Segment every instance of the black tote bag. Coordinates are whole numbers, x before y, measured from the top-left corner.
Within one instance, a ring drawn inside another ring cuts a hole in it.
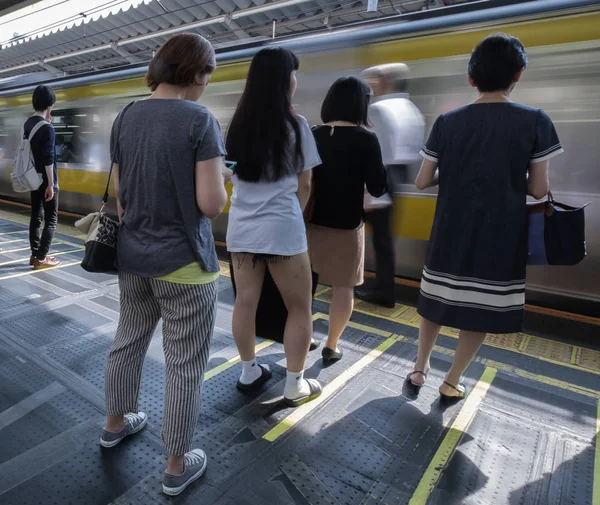
[[[288,313],[280,293],[267,267],[256,316],[256,336],[281,343],[283,343],[283,336]],[[230,274],[234,292],[234,296],[237,293],[233,266],[230,254],[229,258],[230,264]],[[318,274],[312,272],[312,297],[314,298],[318,283]]]
[[[555,201],[550,192],[546,201],[528,204],[528,266],[571,266],[576,265],[582,261],[586,255],[585,226],[585,219],[584,210],[589,204],[579,207],[574,207]]]

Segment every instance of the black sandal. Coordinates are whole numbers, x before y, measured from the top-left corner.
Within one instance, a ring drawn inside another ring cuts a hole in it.
[[[462,400],[466,397],[467,392],[466,387],[463,383],[459,383],[458,387],[451,384],[446,381],[442,382],[459,393],[458,395],[446,395],[440,392],[440,402],[445,405],[452,405]]]
[[[320,342],[314,340],[314,339],[312,340],[311,341],[311,345],[310,343],[309,351],[313,351],[320,347]]]
[[[256,391],[262,387],[272,376],[272,372],[266,368],[259,364],[258,365],[262,371],[261,375],[255,380],[251,383],[245,384],[238,380],[236,386],[238,390],[246,392],[251,392]]]
[[[410,383],[410,385],[416,388],[420,388],[424,386],[424,384],[418,384],[413,382],[411,378],[413,374],[418,374],[422,375],[426,380],[427,376],[427,373],[418,370],[414,370],[408,374],[406,378],[406,382]]]
[[[324,347],[322,351],[322,355],[323,365],[326,367],[336,362],[341,360],[343,356],[343,352],[341,348],[339,352],[330,348]]]
[[[310,391],[308,395],[295,399],[284,398],[284,403],[289,407],[298,407],[315,399],[319,397],[322,393],[322,387],[318,381],[314,379],[306,379],[309,386]]]

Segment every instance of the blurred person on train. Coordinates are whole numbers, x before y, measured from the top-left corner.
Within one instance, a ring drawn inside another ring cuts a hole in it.
[[[322,351],[323,363],[327,365],[341,359],[344,352],[338,347],[338,341],[352,314],[354,287],[363,284],[364,266],[364,217],[363,202],[365,185],[370,196],[379,197],[385,194],[388,185],[377,135],[367,130],[369,104],[372,93],[370,87],[362,80],[356,77],[342,77],[335,82],[328,92],[321,108],[321,118],[324,124],[312,130],[322,162],[313,172],[313,210],[307,229],[310,259],[313,270],[319,274],[320,283],[332,286],[333,294],[329,314],[328,338]]]
[[[365,193],[366,221],[371,224],[376,261],[376,278],[374,290],[357,290],[356,295],[359,299],[391,308],[395,307],[395,273],[394,238],[391,232],[391,221],[393,213],[393,195],[394,183],[406,183],[408,166],[420,161],[419,151],[423,143],[425,123],[420,111],[409,98],[407,90],[409,68],[403,62],[372,67],[365,70],[361,74],[373,90],[374,99],[369,112],[369,120],[381,146],[383,161],[387,169],[388,183],[388,193],[377,199]]]
[[[255,319],[267,267],[282,297],[288,312],[284,335],[284,346],[287,363],[287,376],[284,392],[284,402],[293,408],[321,395],[321,387],[318,381],[304,378],[304,367],[312,336],[312,279],[303,212],[309,197],[312,169],[321,163],[313,136],[306,120],[294,112],[291,101],[297,85],[296,72],[300,66],[297,56],[287,49],[276,47],[261,50],[253,57],[243,94],[228,128],[226,145],[230,158],[238,164],[233,176],[233,188],[226,240],[228,249],[231,254],[237,291],[233,315],[233,334],[242,362],[242,372],[237,384],[238,389],[245,391],[258,390],[272,375],[267,365],[257,363],[255,355]]]
[[[147,414],[137,411],[143,362],[156,327],[161,317],[166,370],[165,400],[162,439],[168,452],[167,466],[163,478],[163,493],[176,496],[205,471],[208,457],[201,449],[190,449],[200,409],[200,391],[209,353],[217,309],[217,281],[220,270],[213,239],[211,221],[221,213],[227,202],[223,176],[228,172],[224,164],[225,148],[219,124],[209,110],[196,102],[205,91],[216,65],[214,49],[207,40],[196,34],[178,34],[166,41],[149,64],[145,81],[153,93],[148,99],[138,101],[123,110],[113,125],[111,136],[111,154],[120,225],[117,247],[117,260],[119,269],[120,315],[116,336],[109,355],[106,372],[106,425],[99,442],[105,447],[113,447],[126,437],[140,431],[147,424]],[[121,119],[120,134],[116,134]]]
[[[33,91],[32,100],[34,114],[26,120],[23,126],[23,138],[27,138],[36,125],[45,122],[35,133],[30,142],[31,150],[37,172],[42,174],[43,183],[37,190],[30,193],[31,199],[31,215],[29,231],[29,238],[31,251],[30,264],[35,269],[42,269],[57,266],[61,263],[55,258],[48,255],[56,229],[58,218],[58,180],[55,151],[55,130],[51,123],[52,119],[51,113],[56,100],[55,92],[49,86],[41,85]]]
[[[518,39],[505,34],[493,34],[481,41],[472,52],[468,67],[468,80],[480,96],[470,104],[441,115],[436,120],[421,153],[424,159],[415,183],[418,189],[439,186],[436,210],[423,273],[418,309],[421,316],[418,356],[413,371],[407,376],[407,384],[416,388],[423,386],[428,371],[431,353],[442,325],[460,329],[458,343],[452,365],[439,389],[443,401],[449,403],[465,398],[466,389],[459,379],[482,344],[487,333],[514,333],[522,330],[528,248],[527,194],[541,200],[549,191],[549,159],[563,152],[552,121],[544,111],[512,102],[510,96],[527,66],[526,51]]]

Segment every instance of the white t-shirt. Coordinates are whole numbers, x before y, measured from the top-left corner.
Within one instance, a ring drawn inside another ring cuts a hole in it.
[[[233,186],[226,239],[228,251],[270,255],[291,256],[307,252],[306,230],[302,212],[297,195],[298,185],[298,174],[321,164],[314,137],[305,118],[297,116],[301,132],[303,159],[303,166],[296,167],[295,174],[286,176],[275,182],[248,182],[240,180],[235,174],[232,178]],[[293,154],[295,146],[295,139],[289,145]]]

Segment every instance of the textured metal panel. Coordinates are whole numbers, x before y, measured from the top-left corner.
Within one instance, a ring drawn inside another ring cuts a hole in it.
[[[26,317],[17,317],[3,321],[2,326],[6,331],[24,340],[35,347],[39,347],[64,338],[74,338],[89,332],[99,325],[110,323],[110,320],[86,309],[75,305],[69,305],[53,311],[49,311],[32,314]]]

